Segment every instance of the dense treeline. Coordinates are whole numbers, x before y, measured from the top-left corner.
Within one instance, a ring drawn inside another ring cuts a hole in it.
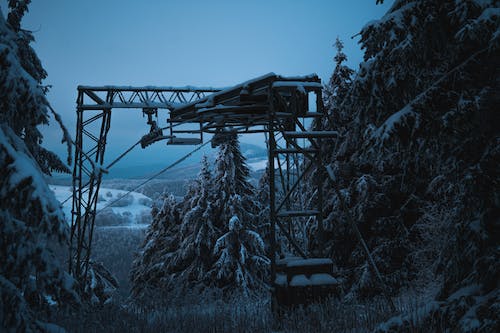
[[[325,224],[328,253],[344,271],[348,297],[355,299],[370,297],[381,293],[381,288],[395,296],[404,289],[416,289],[423,294],[437,287],[436,301],[442,301],[432,314],[440,317],[454,329],[467,329],[472,322],[482,331],[493,331],[498,324],[500,298],[498,280],[500,270],[498,245],[500,216],[499,207],[500,116],[498,109],[500,98],[500,59],[498,55],[500,39],[500,10],[496,1],[396,1],[388,13],[380,20],[369,23],[361,32],[361,45],[365,52],[364,60],[356,74],[346,66],[341,43],[337,42],[336,66],[327,91],[328,118],[315,126],[338,131],[341,136],[322,147],[328,163],[334,171],[336,182],[326,185],[327,197]],[[349,213],[358,225],[384,278],[384,284],[379,283],[354,232],[345,221]],[[342,207],[337,192],[343,197],[347,207]],[[475,310],[475,316],[466,313]]]

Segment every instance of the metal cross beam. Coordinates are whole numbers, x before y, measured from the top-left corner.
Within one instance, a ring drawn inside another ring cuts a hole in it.
[[[171,109],[200,99],[204,97],[209,93],[219,92],[221,89],[217,88],[205,87],[200,88],[190,86],[182,87],[141,87],[119,86],[78,86],[79,99],[77,108],[83,110],[98,110],[118,108],[144,108]]]

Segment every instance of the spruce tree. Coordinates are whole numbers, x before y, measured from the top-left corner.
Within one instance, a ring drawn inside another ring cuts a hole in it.
[[[254,233],[259,208],[255,202],[255,190],[247,179],[249,171],[239,147],[236,135],[231,134],[220,141],[213,176],[206,156],[202,159],[201,168],[198,178],[189,185],[188,192],[182,201],[176,204],[170,203],[166,204],[168,209],[154,209],[155,215],[153,222],[147,233],[146,239],[137,258],[134,263],[131,277],[133,285],[133,296],[138,300],[146,297],[153,290],[181,296],[186,292],[201,293],[207,292],[214,288],[229,291],[240,286],[230,279],[217,279],[214,266],[218,262],[220,252],[213,250],[218,239],[229,231],[228,223],[233,216],[238,216],[246,231]],[[260,286],[256,281],[263,278],[260,266],[253,265],[257,270],[248,269],[245,274],[248,290]],[[244,243],[251,249],[250,253],[260,254],[260,245]],[[255,281],[248,278],[254,273]],[[253,241],[249,238],[246,242]],[[166,214],[161,211],[170,212]]]
[[[31,32],[21,28],[21,20],[28,8],[30,0],[14,0],[9,2],[9,11],[6,23],[2,15],[5,34],[2,39],[2,49],[0,55],[0,65],[2,69],[0,75],[0,111],[0,122],[8,124],[15,134],[23,140],[42,171],[47,174],[53,171],[70,173],[68,167],[61,161],[57,155],[41,146],[43,137],[37,126],[42,125],[47,125],[51,114],[60,126],[63,132],[62,143],[66,142],[68,149],[68,164],[71,153],[71,141],[69,133],[62,123],[60,117],[50,106],[45,96],[49,88],[42,85],[42,80],[46,78],[47,74],[34,50],[30,45],[34,38]],[[18,79],[22,77],[30,79]],[[27,91],[36,92],[31,94]]]
[[[205,275],[212,263],[211,255],[215,241],[220,233],[214,225],[214,216],[212,204],[213,198],[212,192],[213,186],[213,179],[210,169],[208,158],[204,156],[201,163],[201,168],[197,178],[189,186],[187,194],[180,203],[176,203],[173,196],[167,196],[163,202],[161,210],[155,207],[153,221],[147,232],[146,238],[136,259],[133,264],[131,278],[133,286],[132,293],[137,300],[146,301],[151,292],[158,291],[175,294],[180,294],[189,289],[193,291],[201,291],[205,285]]]
[[[151,225],[147,228],[146,236],[141,246],[140,252],[133,261],[130,276],[132,286],[131,290],[131,294],[134,299],[138,301],[147,301],[158,289],[163,288],[162,282],[167,273],[162,263],[166,261],[173,251],[177,250],[180,239],[177,203],[173,195],[164,195],[160,203],[161,207],[153,206],[152,211],[153,218]]]
[[[224,291],[228,290],[233,293],[236,289],[244,295],[248,295],[254,290],[265,287],[264,282],[267,276],[270,261],[265,255],[264,241],[259,234],[251,230],[245,229],[243,224],[237,216],[233,216],[228,223],[228,231],[217,240],[214,247],[214,255],[218,258],[209,274],[213,282]]]
[[[256,193],[254,187],[248,181],[249,171],[244,158],[240,150],[237,135],[232,133],[223,133],[219,145],[219,149],[215,163],[214,190],[214,206],[218,208],[217,218],[218,224],[224,234],[218,239],[214,249],[215,262],[210,273],[210,281],[220,288],[227,290],[232,290],[236,289],[246,294],[253,290],[261,288],[266,277],[266,261],[264,244],[260,235],[255,231],[263,222],[258,219],[265,213],[265,209],[259,209],[258,201],[254,200]],[[247,255],[250,262],[244,262]],[[246,253],[235,253],[240,250]],[[260,194],[265,196],[265,192]]]
[[[215,163],[214,180],[214,206],[216,207],[217,225],[227,231],[227,223],[235,214],[248,225],[255,226],[258,208],[254,200],[254,187],[249,183],[248,178],[250,173],[240,149],[238,139],[236,134],[228,133],[224,133],[224,138],[220,143]]]
[[[190,284],[200,284],[204,281],[205,275],[211,264],[211,252],[218,233],[214,222],[213,197],[212,189],[213,185],[212,175],[209,166],[208,159],[205,155],[202,160],[201,170],[197,182],[198,195],[194,197],[195,203],[191,209],[183,214],[180,230],[182,240],[176,256],[187,260],[187,264],[181,264],[183,271],[179,275],[182,279]]]
[[[30,32],[21,29],[21,20],[30,1],[9,1],[9,12],[7,22],[0,10],[0,214],[0,298],[0,330],[17,331],[38,331],[45,327],[44,318],[39,316],[53,306],[61,307],[77,303],[80,297],[74,292],[74,280],[66,273],[59,253],[63,255],[67,251],[68,229],[60,205],[48,187],[41,172],[48,173],[52,170],[67,171],[67,167],[51,152],[41,146],[42,136],[37,127],[48,123],[50,107],[45,97],[46,89],[40,85],[46,75],[35,52],[29,44],[34,39]],[[66,130],[63,128],[65,139],[69,141]],[[53,113],[56,119],[60,121],[59,115]]]
[[[325,108],[327,111],[327,118],[323,120],[322,125],[324,129],[339,129],[349,121],[349,118],[346,118],[346,114],[340,111],[340,106],[347,96],[352,82],[352,78],[354,74],[354,70],[349,67],[344,63],[347,61],[347,55],[343,52],[344,44],[337,36],[334,46],[336,51],[334,58],[335,65],[334,70],[330,79],[324,90],[325,94]]]

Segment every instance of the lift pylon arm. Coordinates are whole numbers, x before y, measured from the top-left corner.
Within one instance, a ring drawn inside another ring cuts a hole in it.
[[[81,110],[93,110],[114,109],[118,108],[127,109],[135,108],[142,109],[148,108],[165,109],[173,109],[180,106],[200,99],[209,94],[217,92],[221,90],[220,88],[204,87],[199,88],[190,86],[184,87],[141,87],[119,86],[104,86],[100,87],[92,86],[83,86],[79,85],[77,89],[81,100],[76,107]]]

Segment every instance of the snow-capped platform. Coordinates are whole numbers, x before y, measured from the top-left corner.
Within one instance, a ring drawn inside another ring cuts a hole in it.
[[[333,261],[328,258],[310,258],[306,259],[299,257],[289,257],[277,260],[277,273],[274,285],[275,289],[274,295],[281,306],[291,306],[299,304],[309,304],[330,296],[337,295],[339,291],[339,281],[333,276],[334,268]]]
[[[321,286],[319,285],[337,285],[338,281],[331,275],[326,273],[321,273],[317,274],[312,274],[309,278],[303,274],[293,276],[290,282],[289,286],[296,287]]]
[[[267,126],[271,120],[278,124],[295,117],[321,117],[323,112],[310,112],[308,105],[309,93],[320,94],[322,89],[321,81],[316,74],[294,77],[286,77],[270,73],[211,94],[198,100],[175,107],[171,112],[169,122],[173,124],[180,123],[187,123],[202,124],[202,132],[210,132],[225,127],[231,127],[239,132],[246,132],[251,133],[268,131],[261,126]],[[268,97],[272,95],[281,99],[279,103]]]

